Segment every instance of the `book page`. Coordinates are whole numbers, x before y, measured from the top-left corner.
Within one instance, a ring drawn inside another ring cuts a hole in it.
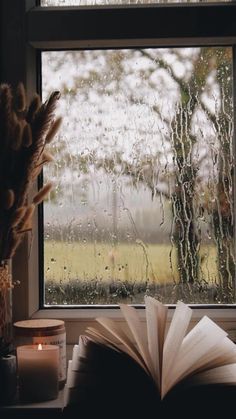
[[[161,391],[161,397],[162,399],[172,385],[172,371],[174,366],[175,366],[178,353],[190,322],[192,311],[187,305],[181,302],[178,302],[175,311],[164,343],[163,354],[162,376]]]
[[[86,333],[88,334],[92,341],[99,344],[119,352],[123,352],[127,353],[127,349],[125,348],[123,344],[104,328],[99,329],[91,327],[86,328]],[[128,356],[131,356],[130,352]]]
[[[206,364],[214,361],[214,358],[220,357],[224,352],[228,348],[231,356],[232,352],[232,348],[231,343],[228,347],[227,342],[224,344],[227,333],[205,315],[192,330],[187,335],[183,340],[172,371],[171,377],[172,383],[169,385],[172,386],[188,375],[201,368],[204,368],[204,364]]]
[[[189,380],[189,385],[206,385],[213,384],[236,385],[236,363],[232,363],[234,364],[229,364],[201,372],[191,377],[190,382]]]
[[[118,324],[111,320],[112,319],[106,318],[101,317],[96,319],[104,328],[105,329],[113,335],[117,340],[123,344],[123,350],[137,362],[145,369],[148,374],[150,372],[149,371],[144,360],[138,350],[134,343],[132,342],[128,336]]]
[[[73,349],[72,358],[71,362],[72,364],[71,368],[74,370],[77,370],[78,369],[79,355],[80,357],[79,345],[74,345]]]
[[[160,392],[161,389],[161,377],[162,361],[164,340],[166,323],[168,308],[158,301],[151,297],[147,296],[145,297],[146,315],[147,329],[148,345],[149,351],[152,361],[154,373],[154,379]]]
[[[68,363],[67,377],[66,384],[68,388],[78,387],[79,377],[79,371],[77,371],[73,370],[72,365],[72,360],[69,360]]]
[[[225,337],[222,341],[217,344],[217,348],[216,349],[212,349],[210,354],[208,356],[204,357],[204,363],[203,368],[199,368],[202,370],[213,368],[227,364],[231,364],[236,363],[236,345],[227,337]]]
[[[68,363],[67,376],[66,383],[68,386],[68,387],[70,386],[72,381],[71,377],[72,367],[72,360],[69,360]]]
[[[114,340],[112,340],[110,336],[105,329],[102,331],[92,327],[87,327],[86,332],[91,338],[93,341],[101,345],[104,345],[113,349],[118,350],[117,347],[117,343],[114,342]]]
[[[80,335],[78,345],[74,345],[72,355],[72,370],[78,370],[79,368],[79,361],[80,357],[84,357],[86,353],[86,343],[88,339],[88,337],[84,335]]]
[[[151,357],[149,351],[148,347],[146,331],[145,327],[141,324],[137,310],[133,307],[127,305],[121,304],[120,307],[122,313],[129,327],[131,334],[133,337],[137,346],[138,350],[142,357],[148,370],[149,370],[153,378],[155,378],[155,375]]]
[[[193,374],[209,369],[214,368],[228,364],[236,363],[236,345],[226,336],[222,341],[218,342],[212,347],[210,351],[199,358],[198,363],[198,368],[193,370],[191,366],[188,370],[184,372],[180,379],[182,379],[187,376]]]

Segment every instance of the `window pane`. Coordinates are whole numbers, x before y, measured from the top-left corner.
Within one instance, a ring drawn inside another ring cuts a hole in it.
[[[235,303],[235,262],[233,193],[234,177],[232,99],[232,49],[228,47],[199,48],[68,51],[42,52],[43,100],[54,89],[62,91],[59,112],[63,117],[63,125],[51,148],[56,161],[45,168],[44,181],[53,180],[55,184],[54,190],[44,208],[44,268],[46,304],[106,304],[122,302],[142,303],[145,294],[150,294],[167,303],[175,303],[179,299],[192,303]]]
[[[134,4],[132,5],[143,4],[176,3],[219,3],[230,2],[233,0],[41,0],[41,6],[84,6],[95,6],[108,5],[106,6],[113,5],[129,5]]]

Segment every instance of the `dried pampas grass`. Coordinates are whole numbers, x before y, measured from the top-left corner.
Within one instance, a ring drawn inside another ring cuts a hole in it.
[[[42,103],[40,98],[36,93],[27,108],[26,92],[21,82],[14,93],[9,85],[5,84],[0,84],[0,261],[6,259],[12,258],[25,233],[32,229],[32,219],[34,212],[36,206],[46,198],[52,187],[51,183],[44,186],[33,198],[33,202],[29,203],[29,193],[31,185],[40,173],[44,164],[53,161],[53,156],[44,149],[54,138],[61,124],[61,118],[55,118],[56,105],[60,96],[60,92],[53,92],[45,103]]]

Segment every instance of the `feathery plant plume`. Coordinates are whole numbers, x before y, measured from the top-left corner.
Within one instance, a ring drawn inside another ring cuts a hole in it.
[[[11,90],[7,84],[3,84],[1,85],[0,86],[0,134],[1,142],[2,142],[1,146],[5,148],[8,144],[7,143],[11,129],[11,123],[14,116],[14,114],[12,111],[12,94]]]
[[[9,210],[13,205],[14,204],[15,196],[14,191],[11,189],[9,189],[5,191],[5,197],[3,192],[2,205],[5,210]]]
[[[26,121],[29,123],[31,123],[33,120],[36,113],[40,107],[41,101],[40,96],[37,94],[35,94],[29,106],[26,116]]]
[[[46,137],[45,141],[48,145],[51,142],[58,131],[60,127],[62,122],[62,118],[60,117],[55,120],[55,121],[51,126]]]
[[[41,189],[34,197],[33,199],[33,203],[36,205],[40,203],[45,199],[52,188],[52,183],[50,182],[43,187]]]
[[[61,124],[61,118],[55,118],[55,113],[57,102],[60,96],[60,92],[53,92],[47,101],[42,103],[40,97],[36,94],[27,107],[25,87],[20,82],[15,93],[8,84],[0,84],[0,260],[9,259],[13,257],[17,248],[24,236],[24,234],[32,229],[32,219],[34,212],[36,206],[46,198],[52,187],[51,182],[44,186],[33,198],[33,203],[29,202],[29,192],[32,184],[40,173],[44,164],[53,161],[53,157],[45,149],[55,136]]]
[[[24,112],[26,108],[26,96],[24,87],[23,83],[19,83],[17,87],[15,98],[15,103],[16,111],[19,112]]]
[[[32,133],[30,125],[26,122],[23,129],[22,140],[23,146],[27,148],[31,146],[32,144]]]

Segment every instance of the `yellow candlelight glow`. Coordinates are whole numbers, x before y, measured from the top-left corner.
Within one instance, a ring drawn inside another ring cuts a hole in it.
[[[42,350],[42,344],[39,344],[38,346],[38,350]]]

